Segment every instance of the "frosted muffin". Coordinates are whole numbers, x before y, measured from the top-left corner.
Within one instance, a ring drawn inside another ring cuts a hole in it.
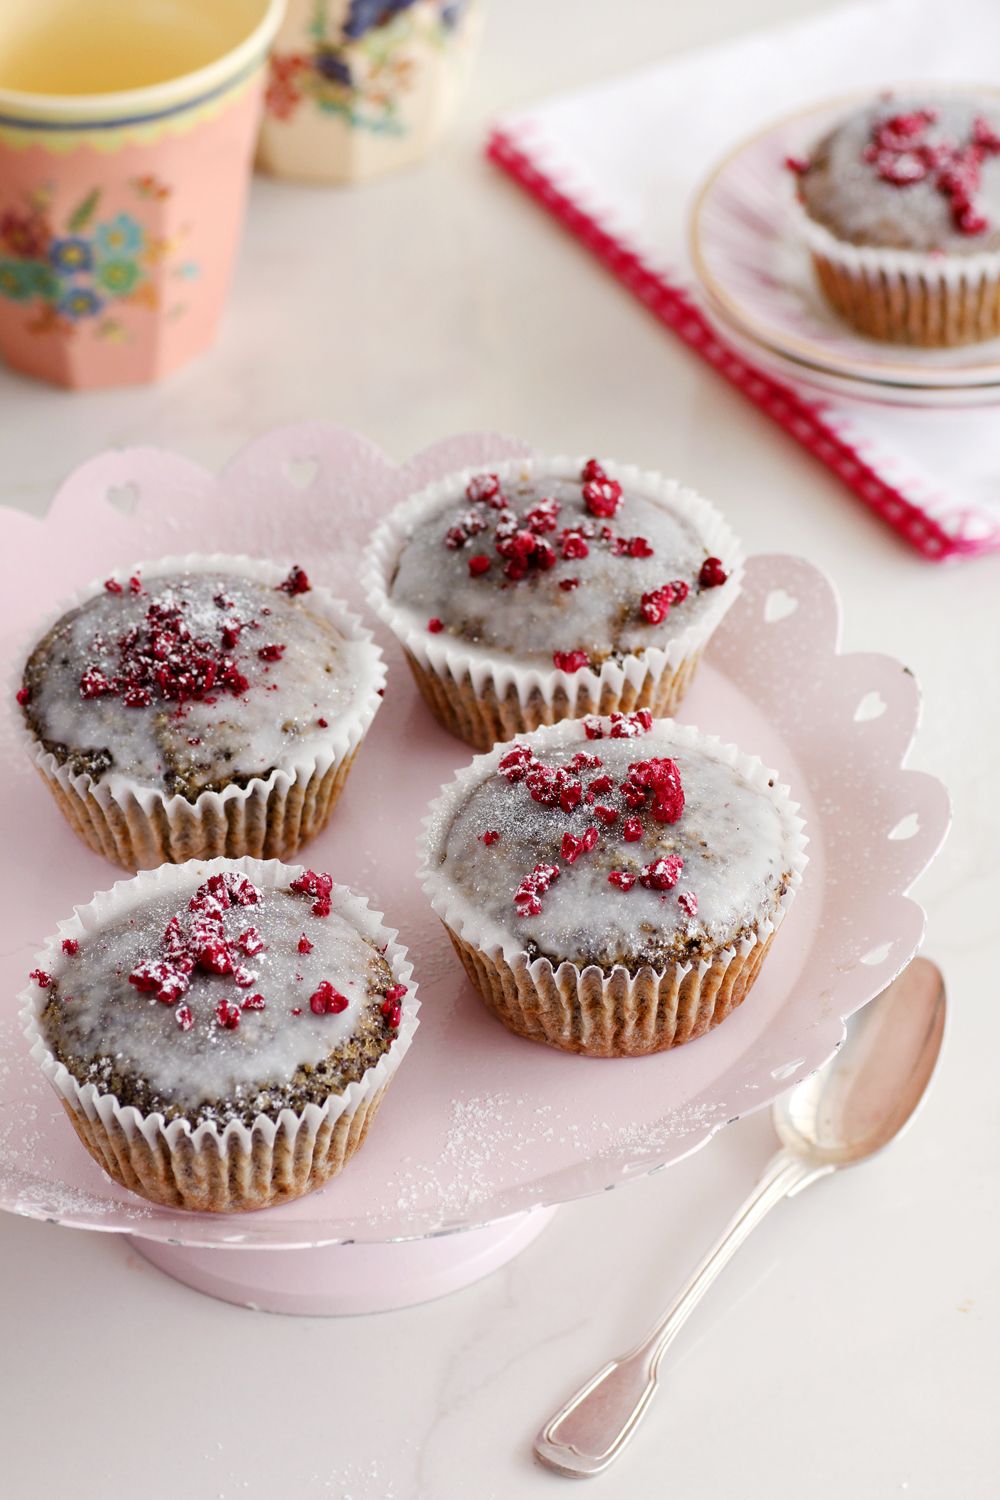
[[[896,98],[888,94],[851,114],[821,139],[805,159],[788,162],[796,176],[800,226],[811,253],[820,286],[834,310],[861,332],[881,340],[930,346],[957,345],[1000,335],[1000,103],[996,94]]]
[[[474,985],[490,1009],[515,1033],[565,1050],[595,1056],[636,1056],[680,1045],[720,1023],[746,997],[798,885],[805,865],[803,827],[788,793],[759,762],[694,729],[640,712],[559,724],[476,757],[432,806],[422,846],[422,882]]]
[[[361,1142],[415,1028],[416,1001],[405,953],[366,902],[323,874],[270,862],[216,860],[145,873],[98,896],[50,940],[31,976],[25,1016],[34,1054],[88,1151],[116,1181],[156,1203],[202,1211],[233,1212],[270,1206],[314,1190],[342,1168]]]
[[[128,868],[223,855],[290,856],[326,823],[380,701],[384,672],[380,653],[355,618],[323,589],[312,587],[305,572],[246,559],[217,557],[165,559],[92,586],[41,631],[24,664],[15,696],[28,750],[66,817],[91,847]]]
[[[518,459],[484,472],[468,470],[439,482],[400,505],[374,535],[367,557],[366,581],[374,607],[400,640],[424,700],[447,729],[478,749],[560,719],[647,707],[657,714],[669,713],[679,704],[710,635],[737,594],[742,567],[739,545],[718,513],[702,498],[659,476],[595,460]]]

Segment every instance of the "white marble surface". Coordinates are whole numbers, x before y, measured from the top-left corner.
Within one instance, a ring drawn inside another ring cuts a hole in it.
[[[994,1494],[1000,1449],[997,1249],[1000,1226],[1000,1014],[988,965],[997,905],[1000,557],[937,571],[920,562],[815,466],[693,359],[476,155],[484,124],[497,111],[673,50],[806,10],[800,0],[720,0],[712,7],[654,5],[652,0],[495,0],[474,99],[458,135],[424,170],[345,196],[258,181],[225,337],[209,357],[162,389],[71,398],[0,373],[0,469],[5,500],[38,510],[73,464],[109,443],[154,442],[216,465],[256,433],[280,421],[329,416],[357,426],[398,456],[454,430],[496,425],[547,448],[607,451],[674,472],[714,497],[761,549],[802,550],[830,571],[846,599],[845,645],[901,656],[921,677],[927,708],[912,764],[940,773],[954,791],[956,821],[950,844],[919,888],[930,914],[927,950],[946,968],[951,994],[950,1036],[938,1083],[915,1129],[883,1160],[784,1205],[736,1260],[671,1352],[666,1389],[630,1453],[598,1485],[608,1500],[678,1495],[690,1500],[986,1499]],[[708,1150],[655,1179],[561,1211],[552,1227],[508,1269],[451,1299],[400,1313],[336,1322],[268,1317],[212,1302],[160,1277],[120,1240],[0,1217],[0,1492],[14,1500],[141,1493],[149,1500],[333,1496],[348,1500],[502,1500],[559,1495],[566,1482],[532,1465],[529,1442],[540,1420],[583,1375],[638,1333],[749,1186],[771,1147],[767,1119],[757,1116],[725,1132]]]

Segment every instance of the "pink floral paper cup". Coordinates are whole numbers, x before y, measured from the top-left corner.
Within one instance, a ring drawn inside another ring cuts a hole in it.
[[[291,0],[272,51],[258,156],[260,168],[278,176],[328,183],[358,182],[407,166],[426,155],[454,118],[471,66],[480,30],[481,0]]]
[[[227,291],[241,226],[261,97],[264,58],[284,12],[284,0],[233,0],[210,8],[196,0],[165,0],[150,13],[129,0],[96,0],[82,8],[65,0],[32,0],[32,5],[5,8],[0,19],[0,354],[16,370],[70,388],[88,388],[150,382],[171,372],[211,344]]]

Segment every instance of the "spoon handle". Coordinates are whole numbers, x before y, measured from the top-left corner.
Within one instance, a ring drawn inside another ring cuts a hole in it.
[[[627,1354],[604,1365],[545,1424],[535,1441],[534,1453],[546,1465],[569,1477],[586,1477],[600,1473],[611,1464],[634,1433],[657,1388],[658,1370],[662,1355],[716,1277],[750,1233],[775,1204],[833,1169],[827,1166],[817,1168],[781,1149],[766,1167],[755,1188],[647,1337]]]

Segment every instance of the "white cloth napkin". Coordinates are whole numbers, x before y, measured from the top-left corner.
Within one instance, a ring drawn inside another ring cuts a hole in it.
[[[500,121],[500,126],[575,203],[673,284],[693,289],[686,248],[688,213],[693,193],[706,171],[740,140],[785,113],[867,86],[874,90],[916,82],[987,82],[991,72],[1000,83],[1000,0],[872,0],[843,7],[816,18],[690,54],[558,99]],[[801,384],[797,389],[878,473],[952,535],[987,549],[1000,546],[1000,407],[927,410],[876,405],[846,397],[821,396]]]

